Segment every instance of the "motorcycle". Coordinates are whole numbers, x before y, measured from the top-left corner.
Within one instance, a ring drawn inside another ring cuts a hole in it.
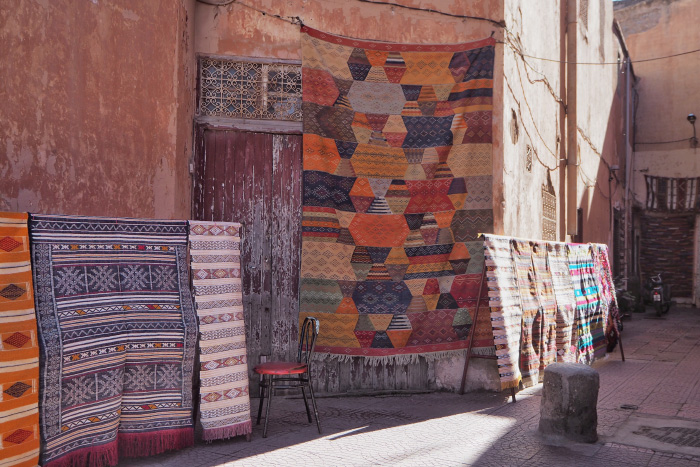
[[[669,311],[671,306],[671,288],[670,284],[664,284],[660,273],[655,276],[652,276],[647,279],[645,286],[645,292],[647,295],[647,300],[652,303],[656,311],[656,316],[659,317]]]
[[[641,296],[639,293],[639,286],[636,287],[637,294],[634,292],[635,288],[631,281],[618,276],[614,279],[617,302],[619,308],[621,321],[619,326],[622,326],[622,320],[626,318],[631,318],[631,313],[644,313],[644,304]]]

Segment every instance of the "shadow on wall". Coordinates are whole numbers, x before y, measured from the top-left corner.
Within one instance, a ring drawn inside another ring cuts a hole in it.
[[[616,233],[612,232],[613,228],[611,213],[616,200],[621,200],[624,192],[624,178],[625,174],[624,163],[624,143],[619,143],[623,130],[622,105],[618,99],[620,87],[624,87],[624,79],[621,78],[616,95],[607,114],[608,117],[603,147],[597,148],[590,144],[579,134],[580,153],[586,152],[592,157],[598,157],[599,161],[595,175],[586,172],[583,165],[579,166],[578,180],[586,184],[583,193],[578,193],[580,199],[578,224],[579,234],[576,241],[583,243],[611,243]],[[613,249],[613,244],[608,244],[612,255],[618,255]],[[615,171],[609,170],[612,165],[616,165],[620,168]]]

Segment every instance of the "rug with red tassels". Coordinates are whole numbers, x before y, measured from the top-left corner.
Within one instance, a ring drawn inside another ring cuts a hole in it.
[[[41,464],[45,467],[116,465],[120,456],[147,456],[190,446],[194,443],[192,412],[192,381],[197,327],[189,286],[187,260],[187,225],[185,221],[163,221],[38,215],[31,218],[32,255],[41,362],[40,415],[42,449]]]

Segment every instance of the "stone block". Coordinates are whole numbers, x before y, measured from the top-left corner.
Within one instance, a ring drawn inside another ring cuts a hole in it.
[[[593,443],[597,441],[597,401],[599,389],[599,375],[597,371],[587,365],[574,363],[557,363],[549,365],[545,370],[540,413],[539,431],[546,437],[563,437],[569,440],[578,442]]]

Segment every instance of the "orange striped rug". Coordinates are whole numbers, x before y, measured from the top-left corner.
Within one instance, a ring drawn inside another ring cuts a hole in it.
[[[0,213],[0,467],[36,466],[39,462],[39,423],[38,406],[39,354],[34,303],[26,213]]]

